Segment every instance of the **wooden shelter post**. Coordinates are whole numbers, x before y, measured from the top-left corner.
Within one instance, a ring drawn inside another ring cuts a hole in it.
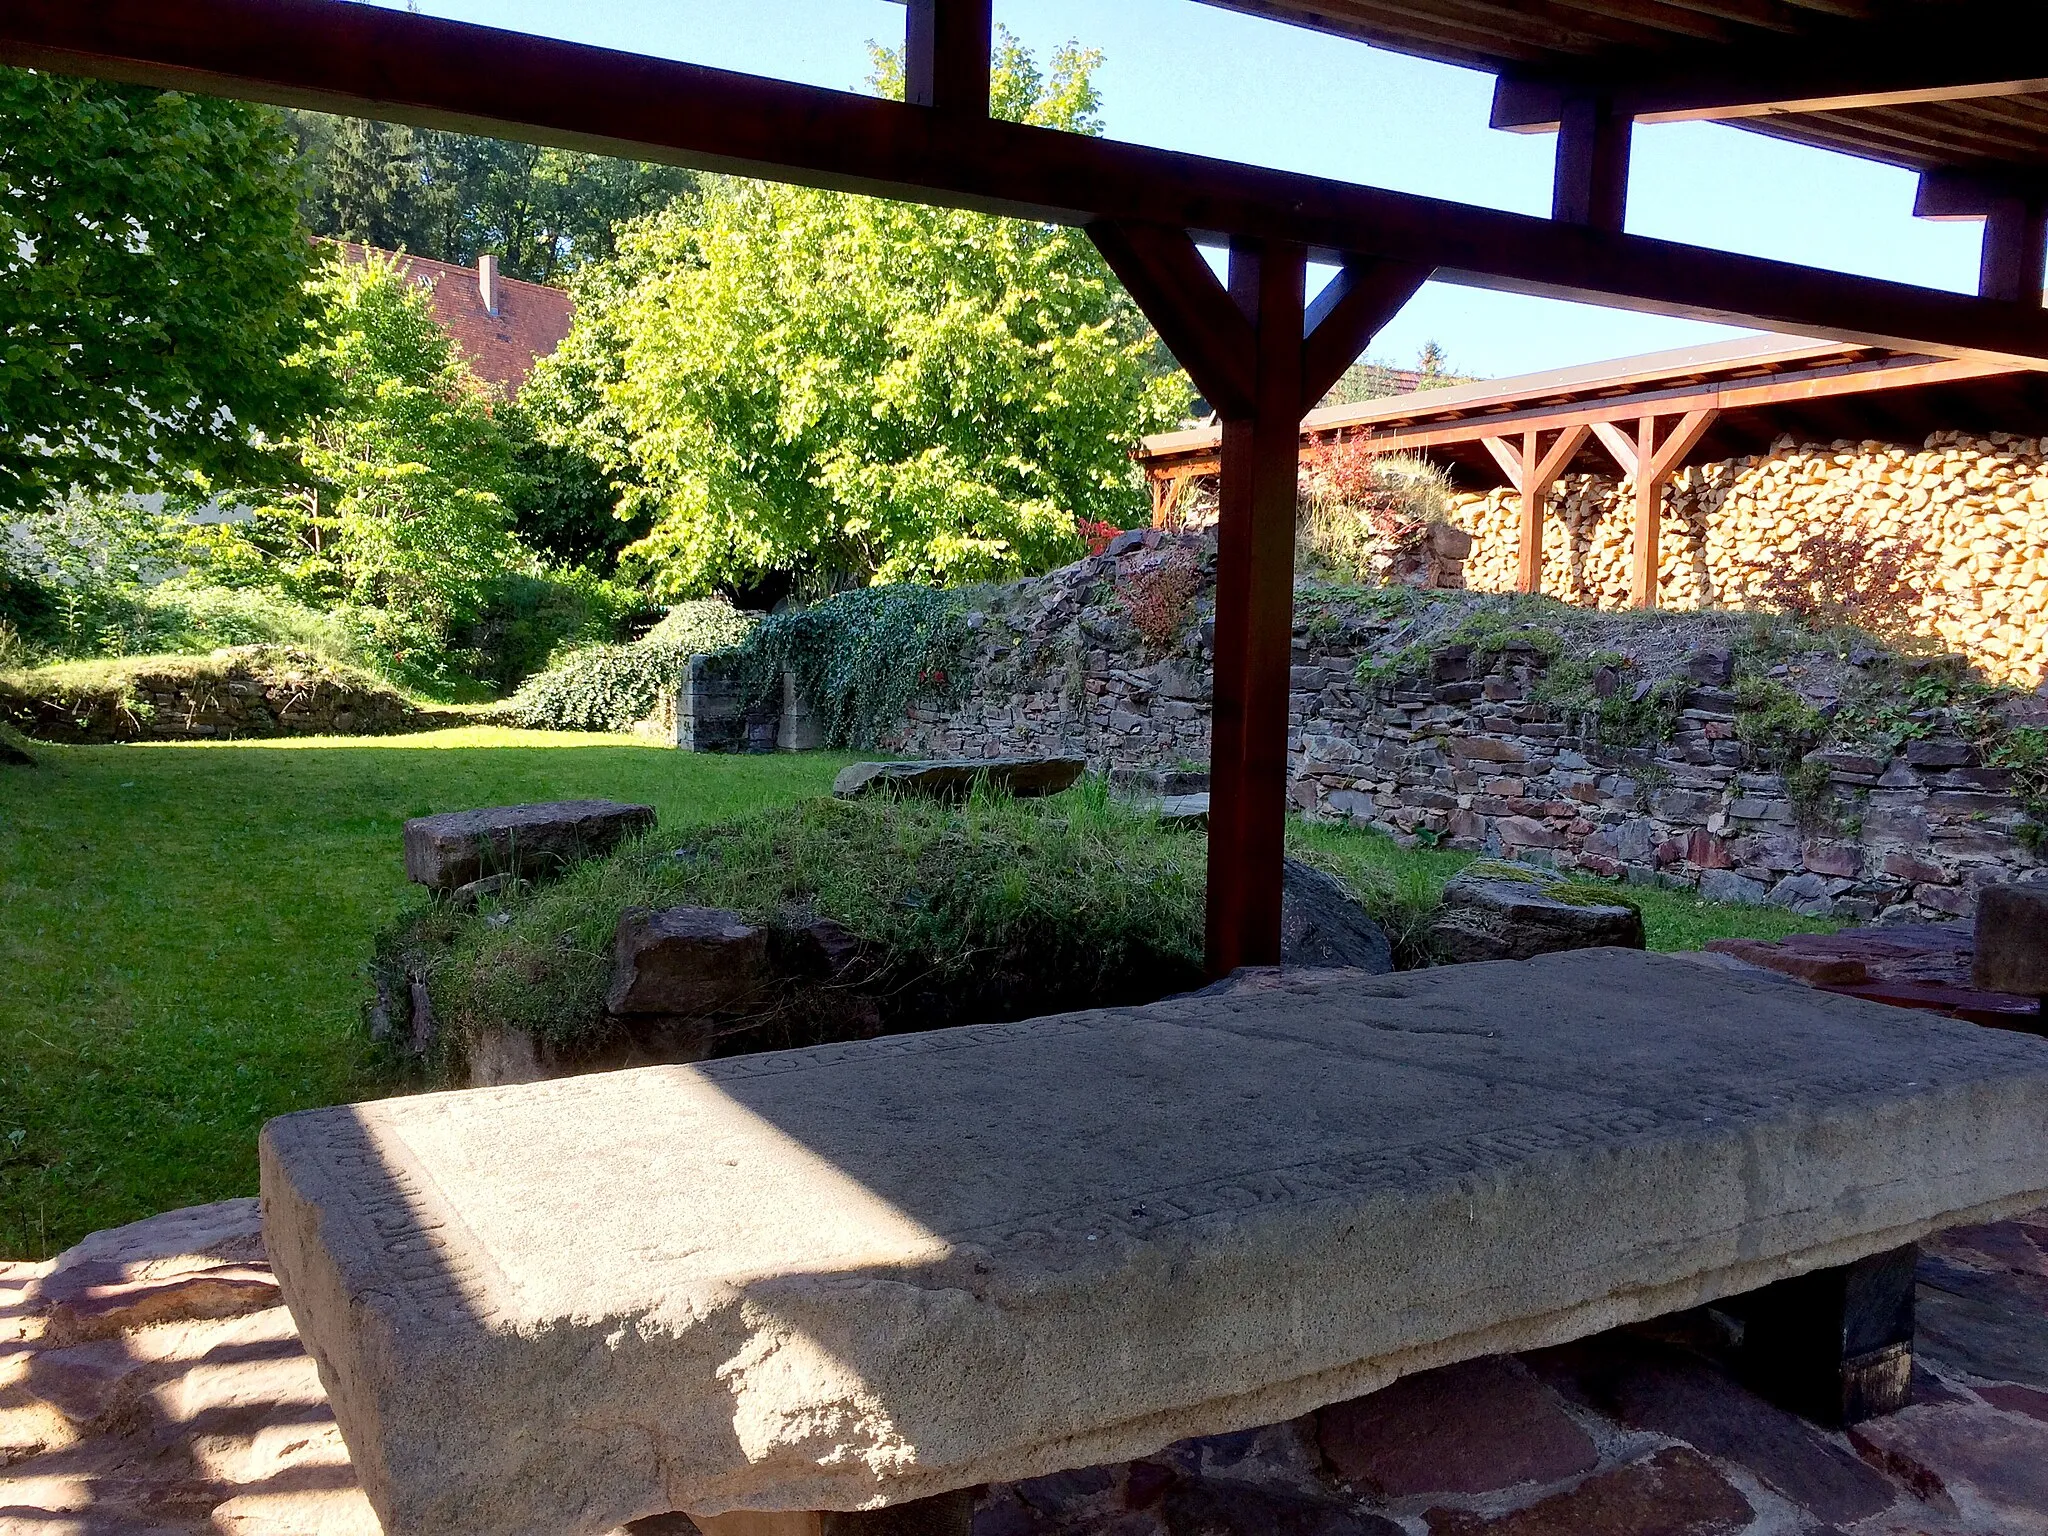
[[[906,0],[905,102],[964,117],[988,118],[990,110],[990,65],[993,40],[992,0]]]
[[[1486,437],[1483,442],[1520,495],[1517,591],[1530,594],[1541,592],[1543,527],[1549,490],[1580,450],[1589,431],[1585,425],[1565,425],[1547,451],[1541,451],[1541,432],[1533,427],[1523,433],[1519,447],[1500,437]]]
[[[1631,568],[1631,605],[1640,608],[1657,607],[1663,491],[1680,461],[1697,446],[1719,414],[1718,409],[1704,408],[1685,412],[1660,445],[1656,439],[1657,417],[1651,412],[1639,416],[1633,440],[1613,422],[1592,423],[1591,428],[1625,474],[1634,478],[1634,532]]]
[[[1211,791],[1205,942],[1209,974],[1279,963],[1299,438],[1302,417],[1429,275],[1425,268],[1376,259],[1350,259],[1310,306],[1306,304],[1307,250],[1295,241],[1240,239],[1231,243],[1228,286],[1219,283],[1185,230],[1103,221],[1088,227],[1100,251],[1220,415],[1218,563],[1211,720]]]

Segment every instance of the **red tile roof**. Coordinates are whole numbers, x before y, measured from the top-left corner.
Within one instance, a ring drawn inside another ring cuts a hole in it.
[[[397,263],[403,273],[429,290],[436,318],[481,380],[500,386],[508,397],[516,395],[539,358],[554,352],[568,332],[575,313],[574,301],[563,289],[497,276],[498,312],[494,317],[485,307],[477,269],[412,255],[378,250],[352,242],[337,242],[349,261],[364,262],[368,250]]]

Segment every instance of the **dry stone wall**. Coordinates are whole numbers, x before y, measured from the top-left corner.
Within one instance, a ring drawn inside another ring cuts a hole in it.
[[[1901,617],[1915,630],[1968,657],[1990,677],[2033,687],[2048,664],[2048,452],[2048,440],[1937,432],[1918,450],[1871,441],[1796,445],[1784,438],[1768,453],[1681,470],[1666,490],[1660,547],[1659,606],[1684,610],[1740,607],[1761,595],[1772,572],[1826,558],[1829,541],[1863,553],[1871,565],[1896,561],[1907,589]],[[1569,602],[1612,609],[1627,606],[1633,545],[1633,485],[1628,481],[1581,474],[1561,480],[1551,495],[1544,539],[1544,591]],[[1513,591],[1517,571],[1518,497],[1504,490],[1455,499],[1452,516],[1476,544],[1464,570],[1469,588]]]
[[[1360,656],[1385,653],[1396,620],[1316,604],[1303,594],[1294,636],[1289,743],[1290,798],[1299,812],[1415,839],[1647,883],[1694,887],[1711,899],[1766,902],[1845,919],[1944,919],[1970,914],[1983,886],[2048,877],[2026,837],[2030,824],[2004,770],[1983,765],[1964,741],[1932,737],[1884,759],[1843,752],[1824,757],[1837,807],[1833,826],[1805,825],[1781,775],[1760,770],[1736,735],[1735,695],[1712,683],[1688,687],[1674,739],[1651,751],[1600,746],[1591,714],[1563,711],[1534,697],[1546,663],[1533,645],[1516,642],[1490,662],[1462,646],[1439,648],[1418,678],[1363,684],[1355,676]],[[951,704],[920,703],[886,745],[903,755],[987,757],[1019,753],[1072,753],[1108,770],[1202,766],[1207,762],[1211,630],[1207,591],[1189,607],[1180,636],[1163,652],[1149,647],[1120,614],[1114,598],[1162,554],[1143,546],[1119,558],[1104,555],[1010,589],[970,619],[977,640],[968,690]]]

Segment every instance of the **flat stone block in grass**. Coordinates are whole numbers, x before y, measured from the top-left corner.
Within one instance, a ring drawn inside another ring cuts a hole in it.
[[[1590,887],[1575,885],[1550,872],[1515,864],[1479,861],[1448,881],[1430,939],[1444,959],[1458,963],[1495,960],[1522,960],[1566,950],[1607,946],[1642,949],[1647,941],[1641,914],[1631,906],[1598,898]]]
[[[977,779],[986,776],[990,785],[1020,799],[1055,794],[1071,787],[1086,770],[1086,762],[1080,758],[1019,756],[984,759],[951,759],[896,763],[857,763],[844,768],[834,782],[834,795],[846,799],[880,791],[946,800],[965,799]]]
[[[652,807],[604,800],[576,800],[447,813],[407,820],[404,830],[405,866],[409,880],[439,891],[451,891],[491,876],[506,874],[528,879],[549,876],[580,860],[608,853],[625,839],[654,829],[657,814]]]
[[[423,1095],[285,1116],[263,1132],[266,1244],[387,1536],[589,1536],[664,1511],[859,1509],[1148,1455],[1178,1439],[1272,1425],[1460,1359],[1564,1343],[2034,1207],[2048,1189],[2048,1042],[1612,948],[1376,977],[1326,972],[1230,993],[466,1094]],[[1441,1530],[1570,1533],[1739,1529],[1747,1506],[1696,1453],[1673,1447],[1510,1516],[1445,1515]],[[1414,1484],[1400,1440],[1356,1423],[1358,1474]],[[1582,1446],[1552,1423],[1531,1477],[1584,1461]],[[1703,1511],[1698,1524],[1655,1525],[1665,1506]]]

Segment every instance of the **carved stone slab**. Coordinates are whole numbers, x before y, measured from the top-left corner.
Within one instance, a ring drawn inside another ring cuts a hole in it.
[[[1273,1422],[1459,1358],[1562,1341],[2023,1209],[2048,1197],[2048,1042],[1619,949],[1377,977],[1276,974],[1214,996],[789,1052],[308,1112],[271,1122],[261,1145],[266,1238],[287,1298],[320,1367],[364,1485],[390,1536],[575,1536],[662,1511],[859,1508],[1148,1453],[1180,1437]]]

